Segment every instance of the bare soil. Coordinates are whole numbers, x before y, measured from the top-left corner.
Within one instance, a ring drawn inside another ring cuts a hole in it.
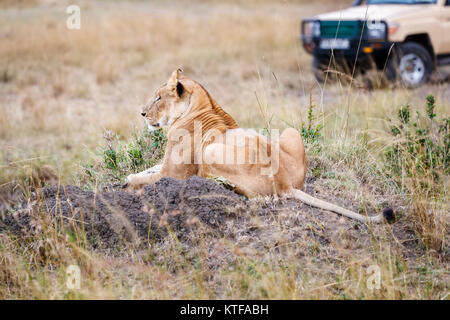
[[[266,248],[282,248],[284,244],[292,243],[299,239],[310,239],[307,243],[315,244],[325,255],[338,256],[341,250],[363,251],[370,247],[372,239],[384,230],[383,234],[388,236],[388,241],[399,244],[398,248],[405,257],[412,257],[422,252],[412,232],[408,231],[401,220],[391,225],[368,226],[316,208],[309,207],[294,199],[269,197],[249,200],[207,179],[194,176],[186,180],[178,180],[171,178],[164,178],[156,183],[136,192],[116,191],[86,191],[73,186],[45,187],[38,191],[25,207],[9,213],[3,212],[0,221],[0,232],[11,232],[21,237],[30,236],[37,232],[41,232],[51,225],[69,234],[85,234],[87,245],[95,249],[105,249],[120,254],[122,246],[144,247],[163,241],[169,237],[174,237],[186,245],[198,245],[199,241],[213,243],[218,239],[225,238],[248,250],[257,252]],[[338,199],[331,195],[319,195],[313,186],[308,186],[305,191],[313,195],[355,210],[350,201]],[[299,251],[300,255],[309,253]]]

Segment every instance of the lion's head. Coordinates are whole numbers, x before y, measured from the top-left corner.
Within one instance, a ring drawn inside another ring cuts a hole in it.
[[[149,131],[154,131],[165,126],[169,126],[178,118],[188,111],[190,91],[187,87],[188,83],[183,84],[180,78],[181,69],[177,69],[172,74],[167,83],[159,88],[154,95],[144,107],[142,110],[141,114],[145,119]]]
[[[170,126],[179,119],[183,119],[180,124],[186,127],[193,127],[194,121],[200,121],[204,133],[210,129],[215,129],[223,132],[228,129],[237,128],[237,125],[233,118],[222,109],[199,83],[187,77],[181,77],[181,69],[177,69],[172,74],[167,83],[159,88],[147,104],[142,110],[141,115],[144,117],[149,130],[153,131],[165,126]]]

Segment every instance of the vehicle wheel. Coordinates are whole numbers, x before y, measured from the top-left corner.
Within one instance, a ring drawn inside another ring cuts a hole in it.
[[[386,68],[386,77],[392,82],[400,81],[401,83],[409,88],[413,88],[418,87],[428,82],[432,73],[433,67],[432,59],[428,51],[422,46],[416,43],[410,42],[402,44],[395,50],[391,59],[389,59]]]

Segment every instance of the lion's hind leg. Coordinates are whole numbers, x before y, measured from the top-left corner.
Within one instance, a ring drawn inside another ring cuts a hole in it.
[[[294,188],[301,189],[303,186],[306,176],[307,165],[307,161],[306,154],[302,137],[300,133],[296,129],[292,128],[286,128],[280,136],[279,143],[282,150],[284,151],[282,160],[284,168],[288,171],[288,176],[291,184]]]
[[[203,163],[199,175],[206,178],[211,176],[216,177],[225,177],[229,182],[235,186],[235,191],[248,197],[253,197],[259,195],[271,194],[273,189],[273,177],[263,173],[263,167],[269,166],[270,164],[263,165],[259,160],[257,154],[257,149],[252,147],[218,143],[214,143],[206,147],[203,156]]]

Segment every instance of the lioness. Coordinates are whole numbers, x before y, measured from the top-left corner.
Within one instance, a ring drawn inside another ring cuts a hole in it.
[[[167,83],[158,89],[151,100],[143,109],[141,114],[144,118],[149,130],[153,131],[165,126],[168,127],[168,140],[162,165],[158,165],[142,172],[128,176],[126,187],[137,188],[146,184],[152,184],[164,177],[172,177],[178,179],[185,179],[193,175],[204,177],[224,177],[235,186],[235,191],[248,197],[263,196],[274,194],[281,196],[292,196],[309,205],[334,212],[360,221],[377,223],[383,221],[383,214],[368,217],[313,197],[301,191],[305,180],[307,165],[305,150],[301,135],[297,130],[290,128],[284,130],[278,139],[269,138],[252,130],[239,128],[233,118],[222,109],[199,83],[182,75],[178,68],[172,74]],[[385,210],[384,217],[393,213]]]

